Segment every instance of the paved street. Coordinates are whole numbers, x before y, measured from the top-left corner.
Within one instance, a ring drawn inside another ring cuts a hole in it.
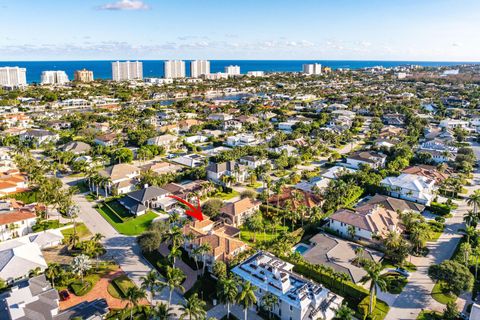
[[[392,302],[390,311],[385,319],[387,320],[406,319],[415,319],[422,309],[441,311],[446,307],[432,299],[430,294],[433,288],[434,284],[428,276],[428,266],[438,264],[445,260],[450,259],[462,235],[457,230],[464,228],[463,216],[470,208],[466,205],[466,201],[461,201],[456,201],[459,205],[458,209],[453,212],[454,216],[446,221],[446,229],[437,242],[428,243],[429,254],[425,257],[412,257],[412,262],[418,267],[417,271],[412,273],[406,286],[400,295],[394,299],[390,296],[385,297],[388,302]],[[480,172],[478,168],[473,175],[472,186],[468,187],[468,194],[479,188]],[[477,158],[480,159],[480,145],[475,142],[470,142]],[[460,308],[463,308],[465,302],[462,298],[458,302]]]

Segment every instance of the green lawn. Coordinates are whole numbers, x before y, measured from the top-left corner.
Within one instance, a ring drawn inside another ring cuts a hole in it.
[[[417,320],[440,320],[442,319],[442,315],[440,313],[433,311],[421,311],[417,318]]]
[[[107,290],[110,295],[115,298],[120,299],[125,298],[127,291],[130,287],[136,287],[136,286],[126,275],[122,275],[112,280],[110,284],[108,285]]]
[[[217,198],[223,200],[229,200],[240,195],[239,194],[237,191],[234,190],[230,193],[228,193],[220,192],[214,195],[214,198]]]
[[[447,293],[443,290],[443,287],[441,281],[437,282],[432,290],[431,294],[434,300],[438,302],[446,305],[449,302],[455,302],[457,298],[457,296],[453,294]]]
[[[138,235],[144,232],[148,227],[151,223],[157,216],[154,212],[149,211],[145,214],[135,218],[129,220],[124,222],[114,213],[110,209],[104,205],[100,205],[96,210],[120,233],[126,235]]]
[[[92,234],[89,229],[88,229],[84,223],[77,223],[76,226],[76,232],[80,239],[83,239],[91,236]],[[62,230],[61,231],[65,238],[68,238],[74,231],[73,225],[71,226],[73,227]]]
[[[256,237],[256,241],[269,241],[276,238],[280,233],[282,231],[289,231],[287,226],[283,227],[284,226],[277,226],[277,229],[276,227],[277,232],[275,233],[271,232],[271,230],[266,230],[266,232],[257,232]],[[240,239],[247,242],[252,243],[253,243],[254,233],[248,229],[244,226],[242,226],[241,230]]]

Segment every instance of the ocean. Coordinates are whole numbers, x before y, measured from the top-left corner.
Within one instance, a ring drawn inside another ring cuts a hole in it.
[[[377,66],[392,67],[411,64],[423,66],[450,66],[462,64],[476,64],[473,62],[438,62],[416,61],[389,61],[321,60],[211,60],[211,73],[223,72],[225,66],[232,65],[239,65],[241,69],[241,73],[246,73],[250,71],[281,72],[298,72],[302,70],[302,65],[306,63],[320,63],[324,66],[330,67],[333,69],[343,68],[356,69]],[[111,79],[111,60],[97,61],[88,60],[86,61],[0,61],[0,67],[7,66],[17,66],[27,68],[27,83],[40,82],[41,72],[47,70],[62,70],[66,71],[70,79],[73,79],[74,71],[85,68],[94,72],[94,78],[99,79]],[[143,62],[143,71],[144,77],[163,77],[163,64],[164,60],[139,60]],[[186,71],[188,77],[190,65],[186,59]]]

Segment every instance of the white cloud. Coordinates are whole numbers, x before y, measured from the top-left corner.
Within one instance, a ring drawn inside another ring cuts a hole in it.
[[[112,11],[119,10],[147,10],[151,8],[141,0],[120,0],[112,3],[108,3],[100,7],[100,9],[105,10],[114,10]]]

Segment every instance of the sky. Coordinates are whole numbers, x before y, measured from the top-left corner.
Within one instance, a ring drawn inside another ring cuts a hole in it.
[[[303,60],[391,60],[414,61],[480,61],[480,0],[475,0],[0,0],[0,61],[47,60],[180,59],[234,59],[251,60],[260,59],[273,60],[280,59]]]

